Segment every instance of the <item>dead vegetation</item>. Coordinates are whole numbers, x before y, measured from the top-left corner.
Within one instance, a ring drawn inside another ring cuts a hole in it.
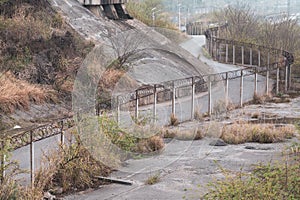
[[[137,144],[136,151],[139,153],[158,153],[164,148],[165,144],[162,138],[163,137],[157,136],[152,136],[152,137],[145,139],[141,139]]]
[[[172,129],[168,129],[162,130],[162,136],[165,138],[174,138],[180,140],[200,140],[204,138],[206,134],[206,130],[207,129],[203,128],[198,127],[200,128],[188,129],[184,130],[179,128]]]
[[[159,182],[161,178],[160,179],[160,174],[158,173],[153,175],[152,176],[151,174],[145,182],[146,185],[153,185]]]
[[[29,109],[31,103],[37,104],[41,104],[47,102],[57,102],[54,90],[47,90],[37,85],[31,84],[25,81],[19,80],[14,77],[9,71],[4,74],[0,75],[0,108],[1,112],[6,113],[13,113],[16,109],[25,110]]]
[[[281,142],[285,140],[293,137],[297,131],[294,125],[285,125],[265,124],[261,124],[233,123],[235,124],[228,125],[223,127],[221,138],[222,139],[227,143],[232,144],[238,144],[250,142],[267,143],[272,143]]]
[[[178,126],[180,122],[179,121],[177,117],[176,117],[174,113],[172,113],[170,117],[170,125],[173,126]]]

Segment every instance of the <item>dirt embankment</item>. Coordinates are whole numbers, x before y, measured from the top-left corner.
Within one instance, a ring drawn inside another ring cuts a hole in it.
[[[29,110],[31,104],[58,103],[63,102],[68,103],[71,99],[72,84],[77,71],[87,53],[93,48],[93,44],[82,39],[64,20],[58,13],[53,10],[48,2],[44,0],[10,0],[0,2],[0,63],[1,83],[5,83],[0,86],[1,95],[0,102],[0,113],[1,117],[4,121],[3,128],[11,127],[14,120],[7,120],[6,115],[14,112],[18,110]],[[42,112],[47,112],[48,108],[44,108]],[[37,96],[42,97],[37,100]]]

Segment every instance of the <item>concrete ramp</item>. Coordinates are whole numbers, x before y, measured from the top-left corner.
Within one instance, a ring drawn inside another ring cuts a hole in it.
[[[126,9],[125,3],[127,3],[127,0],[78,0],[79,2],[90,10],[95,14],[98,16],[104,16],[108,18],[108,19],[117,20],[122,20],[133,19],[128,13]]]

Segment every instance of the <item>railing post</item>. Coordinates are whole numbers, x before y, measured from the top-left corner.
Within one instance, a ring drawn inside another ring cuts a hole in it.
[[[225,88],[225,99],[226,109],[228,107],[229,103],[229,79],[228,72],[226,72]]]
[[[261,52],[262,51],[258,50],[258,65],[260,68],[261,64]]]
[[[291,78],[292,72],[292,65],[290,64],[288,64],[288,72],[289,70],[288,75],[288,90],[292,89],[291,88],[291,87],[292,83],[291,85],[292,81],[291,79],[292,77]]]
[[[64,123],[62,119],[61,124],[60,137],[61,146],[62,144],[63,146],[65,142],[64,133]]]
[[[33,131],[30,131],[30,173],[31,187],[34,188],[35,174],[34,176],[35,171],[34,160],[34,144]]]
[[[213,59],[213,36],[211,36],[210,41],[210,54]]]
[[[139,116],[139,103],[138,94],[138,90],[136,90],[136,94],[135,109],[135,119],[137,120]]]
[[[208,76],[208,115],[211,116],[212,112],[212,91],[211,91],[212,89],[211,76]]]
[[[192,86],[191,90],[192,88],[191,95],[191,120],[195,119],[194,118],[195,108],[195,77],[192,77],[192,85],[190,86]]]
[[[117,96],[116,98],[116,102],[117,106],[116,104],[117,108],[117,114],[116,118],[118,126],[120,123],[120,103],[119,96]]]
[[[243,105],[243,87],[244,83],[243,76],[243,70],[241,70],[240,85],[240,107],[244,106]]]
[[[280,93],[279,92],[279,78],[280,70],[278,66],[278,63],[276,63],[276,94]]]
[[[154,85],[153,92],[154,103],[153,104],[153,119],[154,125],[156,122],[157,112],[156,114],[157,110],[157,90],[156,85]]]
[[[254,65],[253,64],[253,50],[251,46],[250,51],[250,66]]]
[[[235,65],[235,45],[233,45],[233,65]]]
[[[289,91],[288,90],[288,65],[285,65],[285,92]]]
[[[244,65],[244,46],[241,47],[242,55],[242,65]]]
[[[1,145],[0,143],[2,151],[1,154],[0,163],[1,167],[0,165],[1,169],[1,183],[3,183],[5,175],[5,163],[6,157],[4,147],[5,149],[5,142],[3,141],[1,141]]]
[[[269,76],[270,72],[269,70],[270,70],[268,65],[267,69],[266,80],[266,93],[268,96],[269,92],[269,78],[270,74]]]
[[[228,63],[228,44],[226,44],[226,55],[225,62]]]
[[[257,89],[258,83],[257,85],[258,80],[256,79],[258,79],[257,68],[255,68],[255,72],[254,77],[255,75],[254,80],[254,94],[257,94]]]
[[[218,44],[216,40],[214,44],[215,48],[215,56],[214,54],[215,60],[218,60]]]
[[[176,101],[175,103],[176,93],[175,82],[173,82],[172,95],[172,113],[175,117],[175,109]]]

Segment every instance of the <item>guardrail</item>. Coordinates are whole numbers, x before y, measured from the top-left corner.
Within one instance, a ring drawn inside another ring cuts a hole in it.
[[[240,79],[239,102],[239,106],[243,106],[244,102],[243,96],[244,90],[244,77],[254,75],[254,93],[257,93],[257,80],[258,74],[265,74],[266,78],[266,85],[265,92],[269,94],[269,77],[271,72],[275,71],[276,77],[276,93],[280,91],[279,82],[280,84],[280,68],[278,59],[279,55],[285,57],[285,91],[287,91],[289,86],[288,84],[289,80],[290,67],[294,59],[292,54],[286,51],[247,43],[242,43],[235,41],[217,38],[215,35],[217,35],[216,31],[225,26],[211,28],[205,31],[207,50],[214,59],[218,61],[222,61],[221,57],[222,55],[220,45],[225,45],[225,63],[237,64],[235,54],[236,56],[235,47],[240,45],[242,59],[241,66],[244,68],[225,72],[200,76],[194,76],[150,85],[146,85],[130,93],[124,95],[120,95],[108,101],[116,103],[116,110],[117,114],[116,119],[119,123],[120,117],[121,106],[129,103],[134,105],[135,118],[139,118],[139,101],[143,98],[153,96],[153,120],[154,124],[157,116],[157,103],[158,93],[169,92],[171,96],[170,100],[172,104],[172,114],[175,114],[175,105],[178,98],[178,90],[184,88],[190,90],[191,106],[190,114],[190,119],[194,119],[195,107],[195,95],[198,87],[198,92],[208,91],[208,103],[207,112],[210,116],[213,110],[212,105],[212,84],[219,82],[225,82],[225,101],[228,106],[228,102],[229,80]],[[74,126],[74,121],[71,116],[70,118],[60,119],[52,123],[36,127],[32,127],[13,134],[10,131],[5,133],[1,141],[8,140],[14,145],[12,149],[15,149],[30,145],[30,169],[31,181],[32,187],[34,182],[34,143],[56,135],[61,135],[60,140],[63,145],[64,141],[64,131]],[[258,53],[263,49],[267,50],[267,65],[261,66],[261,53]],[[246,47],[252,49],[249,61],[250,66],[245,64],[244,53]],[[253,60],[253,48],[258,49],[257,57],[259,66],[255,66]],[[0,159],[1,171],[4,177],[5,171],[3,167],[5,163],[5,155],[2,155]],[[229,45],[232,45],[232,63],[229,59]],[[270,53],[274,54],[276,59],[271,62]],[[98,103],[96,114],[100,115],[101,111]],[[1,143],[3,149],[4,142]]]

